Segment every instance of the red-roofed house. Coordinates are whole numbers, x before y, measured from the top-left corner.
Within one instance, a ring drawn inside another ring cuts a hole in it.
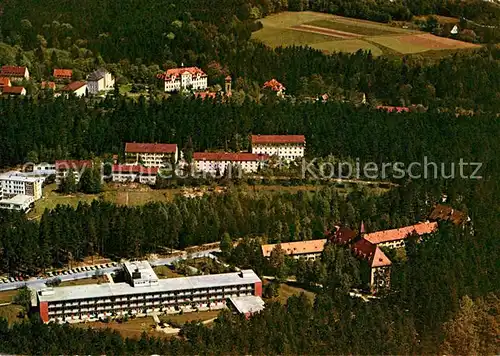
[[[83,81],[77,81],[69,84],[65,86],[60,90],[67,95],[71,93],[78,97],[86,96],[88,92],[87,87],[87,83]]]
[[[430,234],[437,231],[438,226],[437,222],[424,222],[400,228],[380,231],[369,233],[362,235],[362,237],[373,244],[380,246],[385,246],[390,248],[394,248],[403,247],[405,243],[405,239],[409,236],[414,234],[421,236],[426,234]]]
[[[69,170],[73,170],[73,173],[75,178],[75,182],[78,183],[82,173],[86,169],[91,169],[93,165],[91,160],[58,160],[55,162],[56,176],[56,182],[59,187],[62,181],[67,175]]]
[[[158,75],[157,78],[164,80],[165,84],[165,92],[169,92],[178,91],[185,89],[190,88],[194,90],[205,90],[208,86],[208,78],[205,72],[203,72],[200,68],[196,67],[183,67],[179,68],[169,69],[166,72]]]
[[[263,89],[269,89],[275,92],[279,96],[283,96],[284,94],[285,89],[286,89],[280,82],[273,78],[273,79],[270,80],[265,82],[263,86]]]
[[[2,87],[6,87],[8,86],[10,87],[12,85],[10,79],[7,77],[0,77],[0,90]]]
[[[285,160],[293,161],[304,156],[305,144],[305,135],[251,135],[252,153],[259,154],[266,154],[270,156],[277,156]]]
[[[42,89],[49,89],[54,90],[56,89],[56,85],[55,82],[42,81],[41,86]]]
[[[298,241],[279,244],[284,251],[286,255],[288,255],[296,259],[302,258],[307,259],[315,259],[320,256],[324,249],[324,247],[327,241],[326,239],[321,239],[317,240]],[[271,253],[276,247],[278,244],[266,244],[261,246],[262,252],[264,257],[270,257]]]
[[[56,79],[65,80],[71,80],[72,78],[72,74],[73,74],[71,69],[54,69],[53,73],[53,77]]]
[[[178,148],[176,144],[139,143],[132,143],[126,143],[125,148],[126,163],[136,164],[140,163],[146,167],[160,167],[164,168],[171,164],[172,160],[176,163],[178,160]]]
[[[21,81],[25,79],[28,80],[30,78],[28,69],[24,66],[13,66],[5,65],[1,67],[0,77],[9,77],[11,81]]]
[[[18,86],[7,86],[0,89],[2,90],[2,94],[7,95],[22,95],[22,96],[26,95],[26,90],[24,87]]]
[[[369,275],[370,273],[369,281],[371,292],[375,293],[380,290],[390,287],[390,275],[392,262],[377,245],[371,243],[365,239],[361,239],[352,245],[352,250],[357,257],[367,262],[370,269]]]
[[[158,167],[146,167],[139,165],[118,165],[116,164],[112,166],[112,181],[115,182],[125,183],[138,181],[142,184],[146,184],[155,185],[158,173]]]
[[[217,172],[223,174],[230,165],[240,167],[243,172],[256,172],[265,165],[270,156],[262,154],[246,153],[211,152],[195,152],[193,155],[193,159],[196,165],[197,171],[206,172],[216,176]]]

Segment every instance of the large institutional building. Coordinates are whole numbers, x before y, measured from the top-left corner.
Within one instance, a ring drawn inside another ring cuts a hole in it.
[[[33,198],[34,201],[39,200],[42,196],[42,187],[44,179],[35,177],[29,177],[19,172],[9,172],[0,175],[0,199],[6,199],[11,198],[17,195],[22,195],[34,197]]]
[[[205,72],[203,72],[200,68],[196,67],[182,67],[180,68],[168,69],[165,73],[158,75],[158,78],[164,80],[165,84],[164,88],[165,92],[181,91],[190,88],[194,90],[205,90],[208,86],[208,78]]]
[[[146,167],[158,167],[163,168],[173,161],[177,163],[179,156],[177,144],[138,143],[126,143],[125,150],[126,160],[127,164],[132,164],[137,165],[141,164]]]
[[[159,279],[147,261],[128,262],[123,265],[126,282],[49,288],[38,291],[36,295],[41,318],[43,322],[77,322],[98,320],[100,318],[128,315],[145,316],[152,313],[163,313],[172,314],[197,310],[221,309],[226,307],[226,300],[231,297],[262,296],[262,282],[252,270],[243,270],[239,272],[221,274],[174,278]]]
[[[270,156],[262,154],[246,153],[212,152],[195,152],[193,155],[193,159],[197,171],[211,173],[209,174],[216,175],[217,173],[224,174],[230,165],[232,169],[236,170],[232,173],[237,175],[237,171],[241,168],[241,171],[247,173],[254,173],[265,166]]]
[[[277,156],[284,160],[291,161],[304,157],[305,145],[305,135],[251,135],[252,153],[257,154],[266,154],[270,156]]]

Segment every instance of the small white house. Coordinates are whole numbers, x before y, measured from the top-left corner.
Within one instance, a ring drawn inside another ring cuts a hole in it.
[[[115,84],[115,80],[110,72],[102,68],[95,71],[88,76],[87,80],[89,93],[93,94],[97,94],[101,91],[109,91],[114,89]]]
[[[77,81],[69,84],[62,88],[61,90],[64,94],[68,95],[71,93],[78,97],[86,96],[88,92],[87,83],[83,81]]]

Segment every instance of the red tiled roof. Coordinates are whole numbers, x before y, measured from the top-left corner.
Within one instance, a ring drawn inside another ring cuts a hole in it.
[[[274,91],[278,91],[277,92],[285,89],[285,87],[279,82],[275,79],[274,78],[270,80],[265,82],[263,86],[263,88],[269,88]]]
[[[242,153],[217,152],[194,152],[193,155],[193,159],[199,161],[204,161],[202,160],[209,161],[258,161],[265,160],[269,158],[269,156],[264,154]]]
[[[0,74],[2,76],[6,76],[10,77],[11,76],[22,77],[25,75],[26,67],[24,66],[11,66],[5,65],[4,67],[3,65]]]
[[[11,83],[9,78],[7,77],[0,77],[0,87],[9,86],[11,86]]]
[[[363,235],[364,239],[374,244],[377,244],[405,239],[409,235],[415,233],[420,236],[426,234],[431,233],[437,230],[438,224],[435,222],[424,222],[417,224],[396,229],[387,230],[370,233]]]
[[[357,233],[353,230],[347,227],[339,227],[336,232],[332,233],[331,241],[337,244],[343,245],[349,243],[357,237]]]
[[[92,166],[92,161],[90,160],[57,160],[55,163],[56,170],[64,170],[71,169],[75,170],[83,168],[91,168]]]
[[[403,107],[389,106],[378,106],[375,108],[384,110],[388,112],[395,112],[399,113],[404,112],[408,112],[411,110],[407,107]]]
[[[174,79],[180,76],[185,73],[189,73],[193,76],[197,76],[198,74],[201,76],[206,76],[205,72],[204,71],[197,67],[180,67],[182,68],[177,68],[169,69],[164,73],[160,74],[157,76],[159,79],[170,80]]]
[[[305,135],[252,135],[251,140],[252,144],[265,144],[276,143],[280,144],[293,143],[298,143],[305,144]]]
[[[460,225],[467,221],[468,217],[466,213],[453,209],[451,206],[437,204],[430,214],[429,217],[430,220],[439,220],[450,221],[456,225]]]
[[[327,241],[326,239],[321,239],[319,240],[297,241],[298,242],[280,243],[281,247],[287,255],[294,255],[316,253],[321,253],[324,249],[324,247]],[[265,257],[269,257],[271,253],[277,244],[267,244],[261,246],[262,252]]]
[[[378,246],[370,242],[365,239],[361,239],[352,246],[353,253],[359,258],[366,259],[371,267],[378,267],[389,266],[393,263],[389,259]]]
[[[72,75],[72,70],[70,69],[54,69],[53,74],[54,77],[59,78],[67,79],[71,79]]]
[[[56,86],[54,82],[52,82],[42,81],[41,86],[42,89],[45,89],[47,87],[50,89],[55,90]]]
[[[65,86],[60,90],[63,91],[75,91],[81,88],[87,84],[86,82],[82,81],[75,81]]]
[[[175,153],[177,150],[177,144],[168,144],[146,143],[126,143],[125,148],[125,152],[130,153]]]
[[[2,93],[5,94],[16,94],[21,95],[25,89],[24,87],[18,86],[5,86],[4,88],[3,86]]]
[[[112,168],[113,173],[132,174],[155,175],[159,174],[158,173],[158,167],[146,167],[139,165],[113,165]]]

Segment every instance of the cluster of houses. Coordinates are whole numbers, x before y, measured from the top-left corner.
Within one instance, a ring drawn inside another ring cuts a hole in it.
[[[246,173],[255,173],[265,166],[270,157],[274,156],[287,161],[292,161],[304,156],[305,144],[305,137],[301,135],[251,135],[252,151],[235,153],[229,152],[194,152],[192,156],[192,164],[195,171],[207,173],[211,175],[224,175],[229,168],[239,169]],[[153,143],[125,143],[125,164],[119,164],[115,163],[112,168],[112,181],[123,183],[137,181],[144,184],[155,184],[157,175],[162,170],[172,167],[179,162],[179,167],[185,167],[188,163],[180,156],[177,144]]]
[[[234,168],[246,173],[255,173],[266,165],[269,157],[277,157],[283,160],[291,161],[304,156],[305,144],[305,137],[301,135],[251,135],[252,151],[236,153],[228,152],[193,152],[192,165],[197,172],[204,172],[210,175],[224,174],[228,169]],[[59,186],[70,173],[74,176],[74,180],[77,185],[84,170],[94,168],[94,162],[90,160],[58,160],[53,164],[41,164],[33,166],[31,171],[27,172],[11,171],[0,175],[0,208],[23,211],[27,212],[31,209],[36,201],[42,198],[42,186],[48,176],[55,175],[55,182]],[[115,160],[111,166],[111,181],[118,183],[129,183],[136,182],[149,185],[154,185],[160,172],[178,166],[182,166],[187,164],[180,153],[176,144],[150,143],[140,143],[130,142],[125,144],[125,162],[121,164],[117,162],[117,156],[114,156]]]
[[[348,246],[357,258],[363,261],[369,268],[368,279],[371,293],[376,293],[390,288],[391,267],[392,263],[382,249],[394,249],[403,248],[409,237],[414,236],[420,240],[436,232],[438,228],[438,221],[448,221],[458,226],[463,226],[471,221],[467,214],[446,205],[438,204],[433,209],[429,215],[428,220],[416,224],[395,229],[386,230],[367,233],[362,222],[359,232],[346,227],[336,226],[334,230],[325,233],[325,239],[292,242],[277,244],[266,244],[261,246],[263,257],[269,257],[274,249],[279,245],[286,255],[296,259],[314,260],[321,255],[326,244],[330,243],[342,246]]]
[[[113,90],[115,85],[115,80],[111,73],[104,68],[100,68],[89,75],[86,81],[73,81],[73,71],[70,69],[54,69],[52,77],[53,81],[42,81],[40,87],[44,90],[50,89],[56,92],[54,96],[75,94],[78,97],[86,96],[89,94],[97,95],[98,93]],[[0,76],[0,93],[4,95],[26,95],[26,91],[25,87],[19,84],[30,80],[29,69],[25,66],[15,66],[5,65],[1,67]]]

